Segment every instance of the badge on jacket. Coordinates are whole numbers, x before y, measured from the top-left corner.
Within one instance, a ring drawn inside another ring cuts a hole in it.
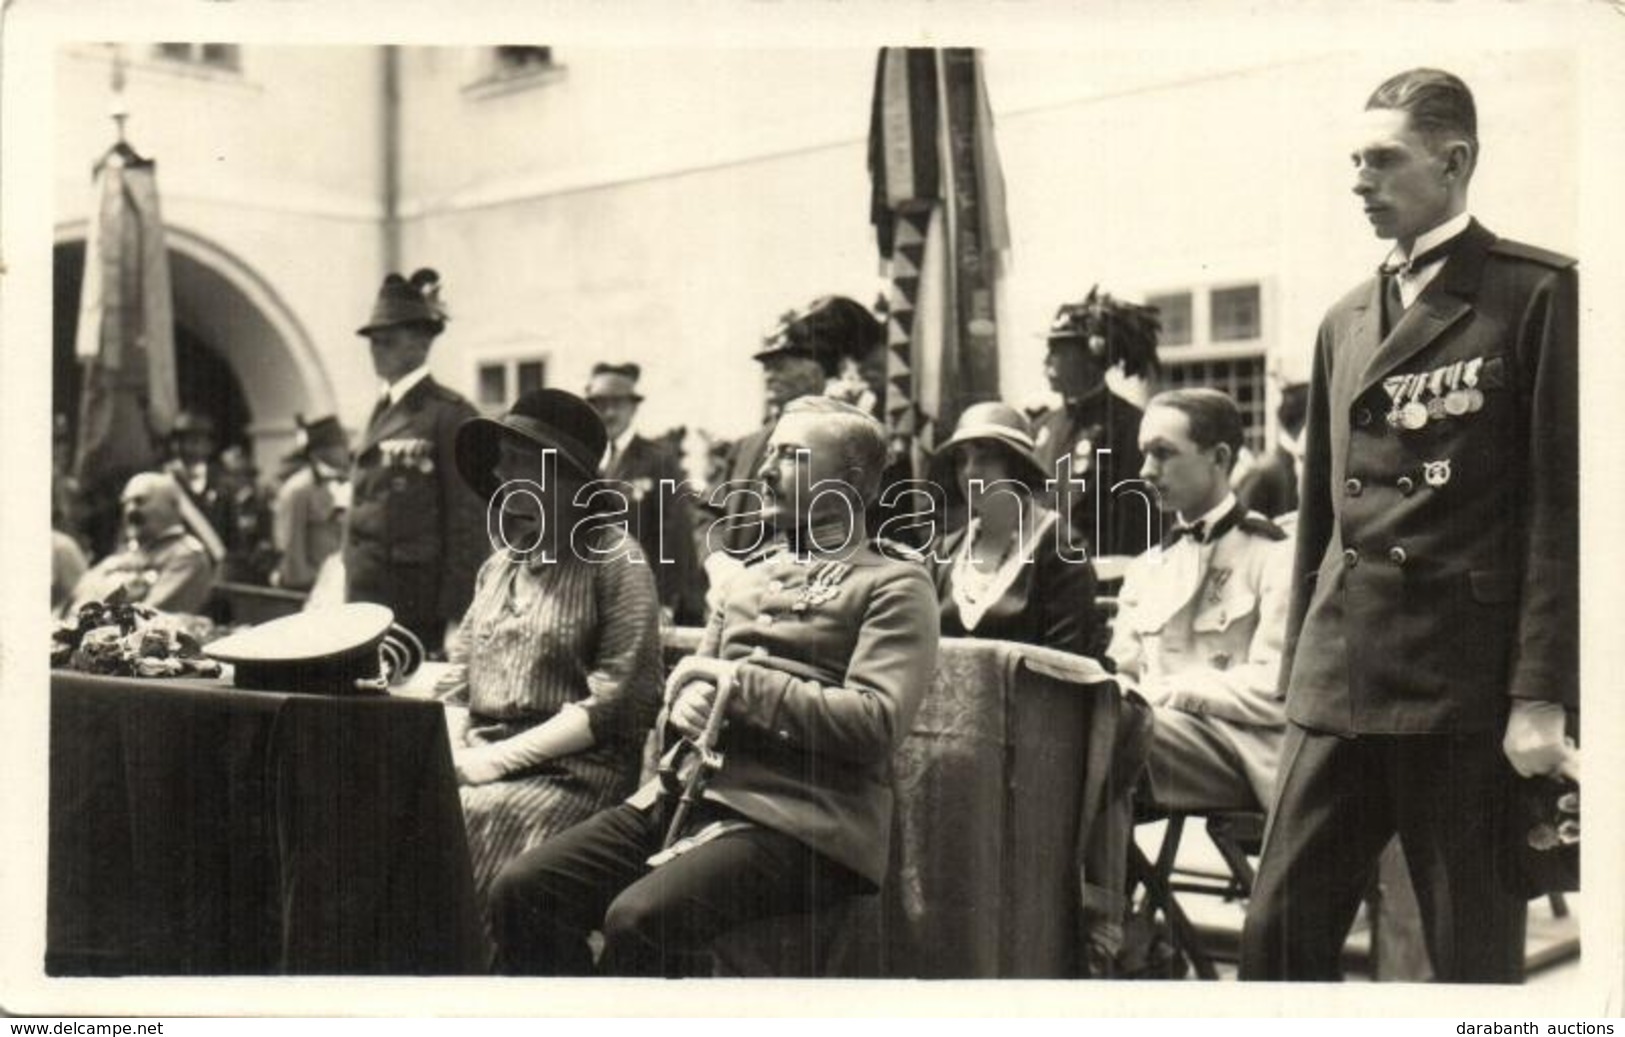
[[[415,469],[429,475],[434,471],[433,445],[430,440],[422,438],[399,438],[380,441],[379,448],[384,467]]]
[[[1391,427],[1414,431],[1424,428],[1431,422],[1468,415],[1483,409],[1485,398],[1479,382],[1486,366],[1484,356],[1458,361],[1423,372],[1395,375],[1385,379],[1383,384],[1392,404],[1386,419]]]
[[[816,564],[809,573],[807,581],[791,604],[792,612],[805,613],[812,607],[831,600],[837,595],[839,584],[852,572],[852,565],[843,562],[825,561]]]

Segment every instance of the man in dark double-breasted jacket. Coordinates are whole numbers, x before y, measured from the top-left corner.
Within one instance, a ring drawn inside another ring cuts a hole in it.
[[[438,384],[427,372],[429,346],[444,327],[445,315],[438,302],[438,276],[422,269],[409,280],[392,273],[383,284],[370,321],[357,332],[369,339],[375,371],[386,384],[357,448],[351,481],[352,495],[344,552],[347,600],[376,602],[394,609],[396,620],[414,632],[432,653],[441,648],[448,626],[459,619],[471,599],[475,573],[488,551],[484,505],[459,479],[453,460],[456,429],[476,411],[462,396]]]
[[[1383,846],[1397,832],[1409,865],[1434,975],[1445,982],[1516,982],[1522,975],[1525,899],[1511,865],[1528,834],[1512,818],[1515,775],[1572,774],[1576,755],[1564,736],[1565,712],[1577,709],[1577,278],[1572,259],[1492,235],[1467,214],[1466,193],[1478,151],[1472,94],[1449,73],[1421,68],[1395,76],[1371,95],[1355,152],[1355,190],[1379,237],[1397,242],[1385,270],[1344,297],[1327,314],[1317,342],[1309,404],[1294,586],[1283,665],[1290,725],[1270,828],[1243,938],[1242,978],[1335,979],[1340,948]]]

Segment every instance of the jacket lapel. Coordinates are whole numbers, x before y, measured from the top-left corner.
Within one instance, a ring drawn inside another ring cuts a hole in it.
[[[393,437],[410,426],[413,417],[427,396],[432,384],[432,375],[423,379],[403,396],[401,400],[387,410],[379,421],[368,430],[357,453],[358,457],[375,447],[380,442]]]
[[[1488,248],[1497,239],[1474,220],[1463,234],[1464,240],[1435,279],[1409,308],[1363,369],[1356,395],[1364,393],[1389,373],[1429,346],[1450,327],[1468,313],[1477,294]],[[1380,303],[1381,281],[1377,280],[1362,318],[1370,325],[1356,341],[1368,341],[1377,325]]]
[[[644,440],[641,436],[635,435],[628,442],[626,448],[618,453],[610,467],[604,472],[604,477],[611,480],[630,481],[639,471]]]

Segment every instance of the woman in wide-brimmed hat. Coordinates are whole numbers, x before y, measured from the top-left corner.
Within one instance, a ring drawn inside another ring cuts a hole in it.
[[[966,408],[951,437],[939,451],[934,472],[948,494],[962,496],[970,515],[965,526],[944,538],[936,575],[944,635],[1017,641],[1094,656],[1102,649],[1103,631],[1094,601],[1096,576],[1082,549],[1083,539],[1063,525],[1065,520],[1039,501],[1047,475],[1035,457],[1029,423],[1017,410],[1001,402],[985,402]]]
[[[457,431],[456,454],[459,475],[489,503],[496,550],[478,573],[472,602],[450,651],[453,668],[436,690],[450,705],[467,707],[453,728],[453,750],[481,903],[504,862],[631,793],[639,773],[643,741],[657,710],[662,682],[656,585],[640,550],[621,525],[598,520],[592,503],[579,500],[581,489],[596,478],[607,440],[602,421],[585,401],[565,391],[542,389],[525,394],[502,417],[469,419]]]

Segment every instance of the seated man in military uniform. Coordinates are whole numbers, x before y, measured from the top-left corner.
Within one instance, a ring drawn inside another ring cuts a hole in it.
[[[1162,508],[1178,520],[1165,530],[1161,544],[1133,560],[1125,577],[1109,653],[1124,681],[1131,684],[1155,707],[1145,793],[1157,807],[1170,810],[1263,810],[1269,804],[1284,730],[1284,704],[1276,690],[1292,563],[1288,536],[1267,519],[1240,506],[1230,486],[1230,471],[1243,439],[1242,415],[1230,397],[1215,389],[1197,388],[1168,391],[1150,399],[1138,442],[1145,459],[1140,476],[1157,490]]]
[[[130,539],[125,548],[101,560],[78,580],[67,615],[75,616],[80,605],[119,594],[123,601],[144,604],[160,610],[182,613],[199,613],[211,594],[216,565],[200,541],[189,532],[182,520],[181,487],[167,475],[150,471],[136,475],[125,485],[120,501],[123,526]]]
[[[725,757],[669,847],[663,844],[678,796],[653,780],[634,796],[516,859],[499,875],[493,895],[499,969],[518,974],[579,975],[595,971],[587,934],[601,929],[605,940],[597,971],[618,975],[677,975],[702,958],[714,937],[754,918],[816,911],[851,893],[877,889],[886,867],[893,800],[890,777],[892,752],[906,735],[935,670],[938,620],[935,592],[925,566],[869,539],[863,515],[875,496],[887,449],[884,428],[864,411],[829,398],[809,397],[789,403],[773,431],[761,469],[776,535],[726,587],[697,654],[678,665],[668,680],[661,729],[665,740],[698,739],[724,686],[728,688],[720,748]]]

